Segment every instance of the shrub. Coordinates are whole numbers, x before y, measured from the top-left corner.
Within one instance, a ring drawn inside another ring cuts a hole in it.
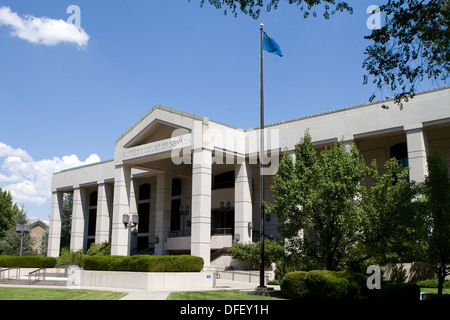
[[[62,248],[60,254],[60,256],[56,258],[57,262],[56,265],[59,266],[72,265],[76,265],[81,266],[82,258],[84,254],[85,254],[83,249],[76,251],[71,250],[67,248]]]
[[[111,254],[111,244],[106,242],[104,242],[100,244],[92,243],[86,253],[86,255],[93,256],[110,256]]]
[[[85,270],[121,271],[152,272],[200,272],[203,268],[204,262],[202,258],[187,255],[167,256],[160,256],[138,255],[129,257],[127,256],[89,256],[87,255],[83,257],[82,265]]]
[[[0,255],[0,267],[9,267],[30,268],[53,268],[56,264],[56,258],[41,256],[10,256]]]
[[[283,279],[281,283],[281,290],[283,295],[291,299],[304,299],[307,294],[305,279],[307,272],[303,271],[295,271],[286,274]]]
[[[387,283],[382,283],[381,289],[376,291],[376,296],[377,300],[384,301],[402,301],[415,302],[420,300],[420,287],[415,283],[407,283],[389,282]]]
[[[365,294],[366,276],[346,271],[335,272],[323,270],[315,270],[308,272],[292,272],[287,274],[283,279],[281,287],[282,294],[292,299],[311,300],[323,300],[336,301],[356,299]]]

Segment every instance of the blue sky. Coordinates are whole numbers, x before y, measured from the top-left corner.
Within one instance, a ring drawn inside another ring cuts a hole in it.
[[[71,15],[66,12],[69,5],[78,5],[81,11],[81,28],[90,38],[84,47],[75,43],[39,44],[13,34],[12,25],[0,24],[0,188],[11,190],[16,201],[25,205],[29,216],[49,220],[51,172],[72,166],[113,158],[115,140],[157,103],[196,114],[239,128],[251,128],[259,125],[259,23],[265,23],[265,29],[281,46],[284,58],[265,53],[265,88],[266,124],[367,102],[375,89],[373,85],[363,85],[363,51],[371,43],[363,37],[371,32],[366,26],[368,7],[385,1],[365,0],[351,1],[355,14],[339,13],[326,20],[322,17],[304,19],[298,7],[282,3],[278,10],[262,14],[258,21],[241,14],[236,18],[206,4],[200,9],[200,0],[132,0],[128,1],[66,0],[0,0],[0,7],[7,7],[23,19],[25,15],[66,21]],[[426,90],[440,85],[424,82],[418,90]]]

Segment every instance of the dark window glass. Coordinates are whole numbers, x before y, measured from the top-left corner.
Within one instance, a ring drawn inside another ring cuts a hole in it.
[[[96,223],[96,219],[97,209],[90,209],[89,211],[88,228],[88,236],[95,236]]]
[[[404,167],[408,166],[408,157],[407,146],[406,142],[402,142],[391,147],[390,150],[390,154],[391,158],[396,158],[401,166]]]
[[[98,192],[96,191],[92,192],[90,194],[89,206],[97,206],[97,202]]]
[[[140,205],[139,203],[138,213],[139,219],[138,232],[141,233],[148,233],[149,231],[149,225],[150,207],[150,203],[141,203]]]
[[[149,200],[150,198],[150,184],[146,183],[147,184],[142,184],[139,188],[139,200]]]
[[[181,184],[181,179],[173,179],[172,182],[172,196],[177,196],[181,195],[181,188],[182,182]]]
[[[181,221],[180,215],[180,211],[181,199],[175,199],[171,201],[171,226],[170,230],[173,231],[181,230],[180,229],[180,219]]]
[[[227,171],[229,172],[222,173],[215,176],[214,177],[213,188],[214,190],[219,189],[230,188],[234,188],[235,180],[235,172],[233,171]]]
[[[148,249],[149,237],[147,236],[139,236],[137,239],[137,251],[138,253]]]

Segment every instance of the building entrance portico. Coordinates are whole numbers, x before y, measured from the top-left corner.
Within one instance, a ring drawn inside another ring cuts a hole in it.
[[[417,95],[402,112],[395,109],[394,105],[389,112],[380,107],[393,101],[386,101],[357,106],[286,121],[266,126],[266,131],[264,172],[260,171],[259,128],[241,130],[193,114],[157,105],[116,140],[113,160],[61,171],[53,175],[51,212],[48,249],[48,256],[59,256],[64,193],[73,193],[70,242],[70,250],[88,249],[91,243],[110,242],[112,255],[148,254],[161,255],[182,253],[202,257],[206,266],[210,265],[212,252],[230,247],[234,242],[251,243],[253,238],[257,239],[260,221],[259,194],[259,174],[265,174],[263,190],[265,200],[271,202],[271,177],[276,171],[281,151],[287,151],[293,155],[296,145],[308,129],[317,150],[336,141],[343,141],[346,146],[355,143],[368,164],[375,158],[381,170],[383,162],[394,156],[404,166],[409,166],[411,181],[422,182],[427,174],[426,159],[428,153],[438,150],[450,165],[450,120],[449,87]],[[266,234],[278,237],[276,216],[264,216]],[[125,214],[129,223],[138,222],[136,230],[126,229],[124,222]]]

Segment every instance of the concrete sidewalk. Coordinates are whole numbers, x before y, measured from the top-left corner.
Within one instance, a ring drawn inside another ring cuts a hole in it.
[[[186,290],[170,290],[162,291],[154,290],[121,290],[117,289],[113,291],[129,292],[128,295],[119,300],[166,300],[171,292],[175,292],[188,291]],[[218,279],[216,281],[216,287],[211,289],[207,289],[191,290],[192,291],[201,291],[224,290],[237,290],[254,289],[258,284]]]

